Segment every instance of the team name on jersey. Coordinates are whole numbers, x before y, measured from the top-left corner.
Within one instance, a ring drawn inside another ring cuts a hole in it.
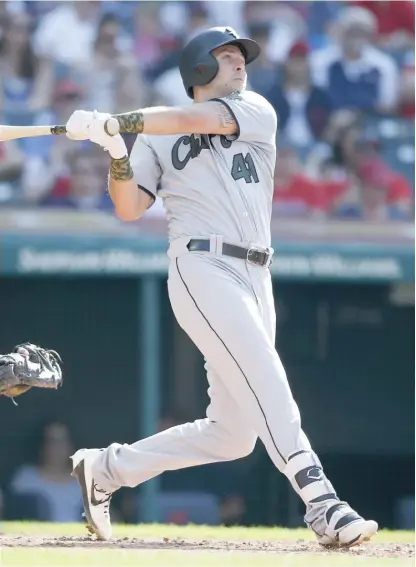
[[[172,148],[172,164],[176,170],[183,170],[191,159],[193,159],[199,156],[202,150],[209,149],[211,139],[217,135],[205,135],[197,136],[193,135],[185,135],[180,137],[175,143]],[[221,135],[220,140],[222,147],[227,149],[231,147],[232,141]],[[181,148],[186,148],[190,146],[184,158],[180,160],[179,152]]]

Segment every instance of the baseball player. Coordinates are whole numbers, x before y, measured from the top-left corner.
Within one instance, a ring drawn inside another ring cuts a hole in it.
[[[377,522],[365,520],[338,497],[301,427],[299,410],[293,398],[283,366],[275,348],[275,311],[269,267],[272,259],[270,227],[277,120],[274,110],[262,96],[246,90],[246,66],[260,54],[257,42],[241,38],[231,28],[212,28],[194,37],[184,49],[180,61],[180,70],[186,92],[195,103],[187,107],[147,108],[116,116],[124,131],[139,132],[129,158],[122,137],[107,135],[105,125],[110,114],[76,110],[66,125],[70,139],[89,139],[105,148],[110,154],[109,192],[118,216],[125,221],[137,220],[159,195],[163,200],[169,224],[169,259],[168,291],[173,310],[179,324],[200,350],[205,358],[210,400],[205,419],[177,426],[130,445],[114,443],[105,449],[81,449],[73,455],[73,474],[78,480],[83,496],[87,524],[91,532],[105,540],[111,537],[109,506],[112,494],[122,486],[134,487],[167,470],[241,458],[251,453],[258,437],[263,442],[274,464],[286,476],[306,506],[305,522],[316,534],[321,545],[352,546],[368,539],[378,531]]]

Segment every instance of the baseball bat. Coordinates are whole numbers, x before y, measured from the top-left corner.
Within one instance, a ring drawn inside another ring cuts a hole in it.
[[[20,126],[0,125],[0,142],[31,137],[34,137],[50,135],[59,135],[66,134],[66,127],[62,125],[48,126]],[[118,134],[121,130],[118,120],[113,117],[107,120],[104,127],[107,134],[114,136]]]

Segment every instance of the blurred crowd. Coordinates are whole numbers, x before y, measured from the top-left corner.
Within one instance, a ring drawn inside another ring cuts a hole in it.
[[[414,215],[414,100],[415,92],[414,39],[415,7],[413,1],[283,1],[235,0],[179,2],[175,1],[80,1],[76,2],[8,0],[0,3],[0,123],[14,125],[41,124],[64,124],[75,109],[122,112],[150,105],[192,104],[184,91],[177,65],[181,47],[198,31],[214,25],[232,25],[240,34],[254,38],[262,47],[262,55],[248,67],[249,87],[267,98],[279,114],[278,155],[276,166],[273,214],[277,216],[325,219],[408,220]],[[0,143],[0,206],[57,207],[89,210],[100,209],[112,213],[112,205],[105,191],[109,156],[88,142],[78,143],[59,136],[27,139]]]

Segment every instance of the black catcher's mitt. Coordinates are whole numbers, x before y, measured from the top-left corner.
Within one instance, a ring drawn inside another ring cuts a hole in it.
[[[23,343],[15,347],[12,353],[5,355],[0,355],[0,394],[12,398],[16,397],[26,392],[33,387],[57,389],[63,383],[61,365],[61,359],[57,352],[52,350],[48,350],[30,343]]]

